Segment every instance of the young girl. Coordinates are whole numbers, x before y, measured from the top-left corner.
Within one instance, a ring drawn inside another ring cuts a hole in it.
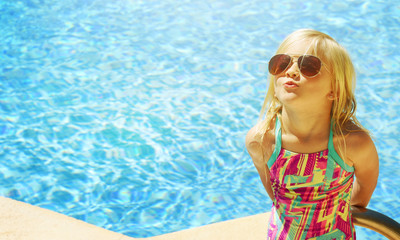
[[[285,39],[269,62],[270,82],[269,87],[260,116],[264,117],[246,135],[246,146],[267,192],[273,203],[268,228],[268,239],[356,239],[350,211],[350,205],[366,207],[376,186],[379,172],[378,156],[373,142],[367,130],[363,128],[355,117],[356,103],[354,95],[355,79],[355,72],[348,53],[330,36],[314,30],[303,29],[294,32]]]

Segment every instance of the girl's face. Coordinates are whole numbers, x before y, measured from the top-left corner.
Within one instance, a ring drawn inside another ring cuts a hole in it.
[[[327,68],[323,65],[319,73],[313,77],[307,77],[301,74],[297,63],[298,57],[307,54],[311,54],[310,47],[310,43],[307,41],[298,41],[295,45],[288,47],[284,53],[290,55],[292,58],[292,62],[285,71],[275,76],[275,95],[282,104],[283,106],[307,109],[318,109],[317,106],[321,105],[325,107],[329,105],[333,99],[331,84],[332,80],[332,77]]]

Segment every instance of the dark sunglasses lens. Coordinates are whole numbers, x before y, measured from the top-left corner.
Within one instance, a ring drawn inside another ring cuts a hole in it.
[[[270,62],[269,63],[269,71],[272,75],[276,75],[281,73],[287,68],[291,61],[291,57],[287,55],[283,54],[278,54],[271,58]]]
[[[298,65],[301,73],[305,76],[310,77],[312,77],[318,74],[321,68],[321,66],[322,64],[320,59],[314,56],[309,55],[305,55],[298,58]]]

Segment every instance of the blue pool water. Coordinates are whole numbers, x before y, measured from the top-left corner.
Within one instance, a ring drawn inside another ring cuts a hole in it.
[[[373,133],[380,157],[380,179],[369,207],[400,221],[400,116],[399,70],[400,66],[400,7],[397,1],[344,1],[337,3],[327,0],[310,3],[296,1],[186,0],[181,1],[125,0],[74,0],[66,1],[44,0],[0,0],[0,161],[0,195],[23,201],[68,215],[111,230],[135,237],[146,237],[268,211],[271,205],[244,146],[244,137],[249,128],[256,123],[267,85],[265,64],[280,42],[287,34],[298,28],[312,28],[329,33],[349,50],[358,72],[357,96],[359,120]],[[357,227],[358,239],[383,239],[371,231]]]

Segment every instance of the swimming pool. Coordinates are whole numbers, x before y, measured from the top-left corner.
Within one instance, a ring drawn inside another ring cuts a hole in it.
[[[74,0],[68,1],[36,0],[12,1],[0,1],[0,160],[0,195],[23,201],[52,210],[134,237],[146,237],[268,211],[271,205],[244,146],[244,137],[248,129],[256,122],[266,88],[266,62],[285,35],[299,28],[312,28],[329,33],[348,49],[356,66],[358,75],[357,95],[359,120],[374,134],[381,161],[379,183],[369,207],[400,221],[400,165],[399,134],[400,118],[399,69],[400,55],[397,44],[400,39],[400,7],[395,1],[377,2],[362,1],[303,3],[292,1],[269,2],[258,0],[246,2],[235,0],[134,1],[130,0]],[[359,239],[380,239],[370,231],[357,228]]]

